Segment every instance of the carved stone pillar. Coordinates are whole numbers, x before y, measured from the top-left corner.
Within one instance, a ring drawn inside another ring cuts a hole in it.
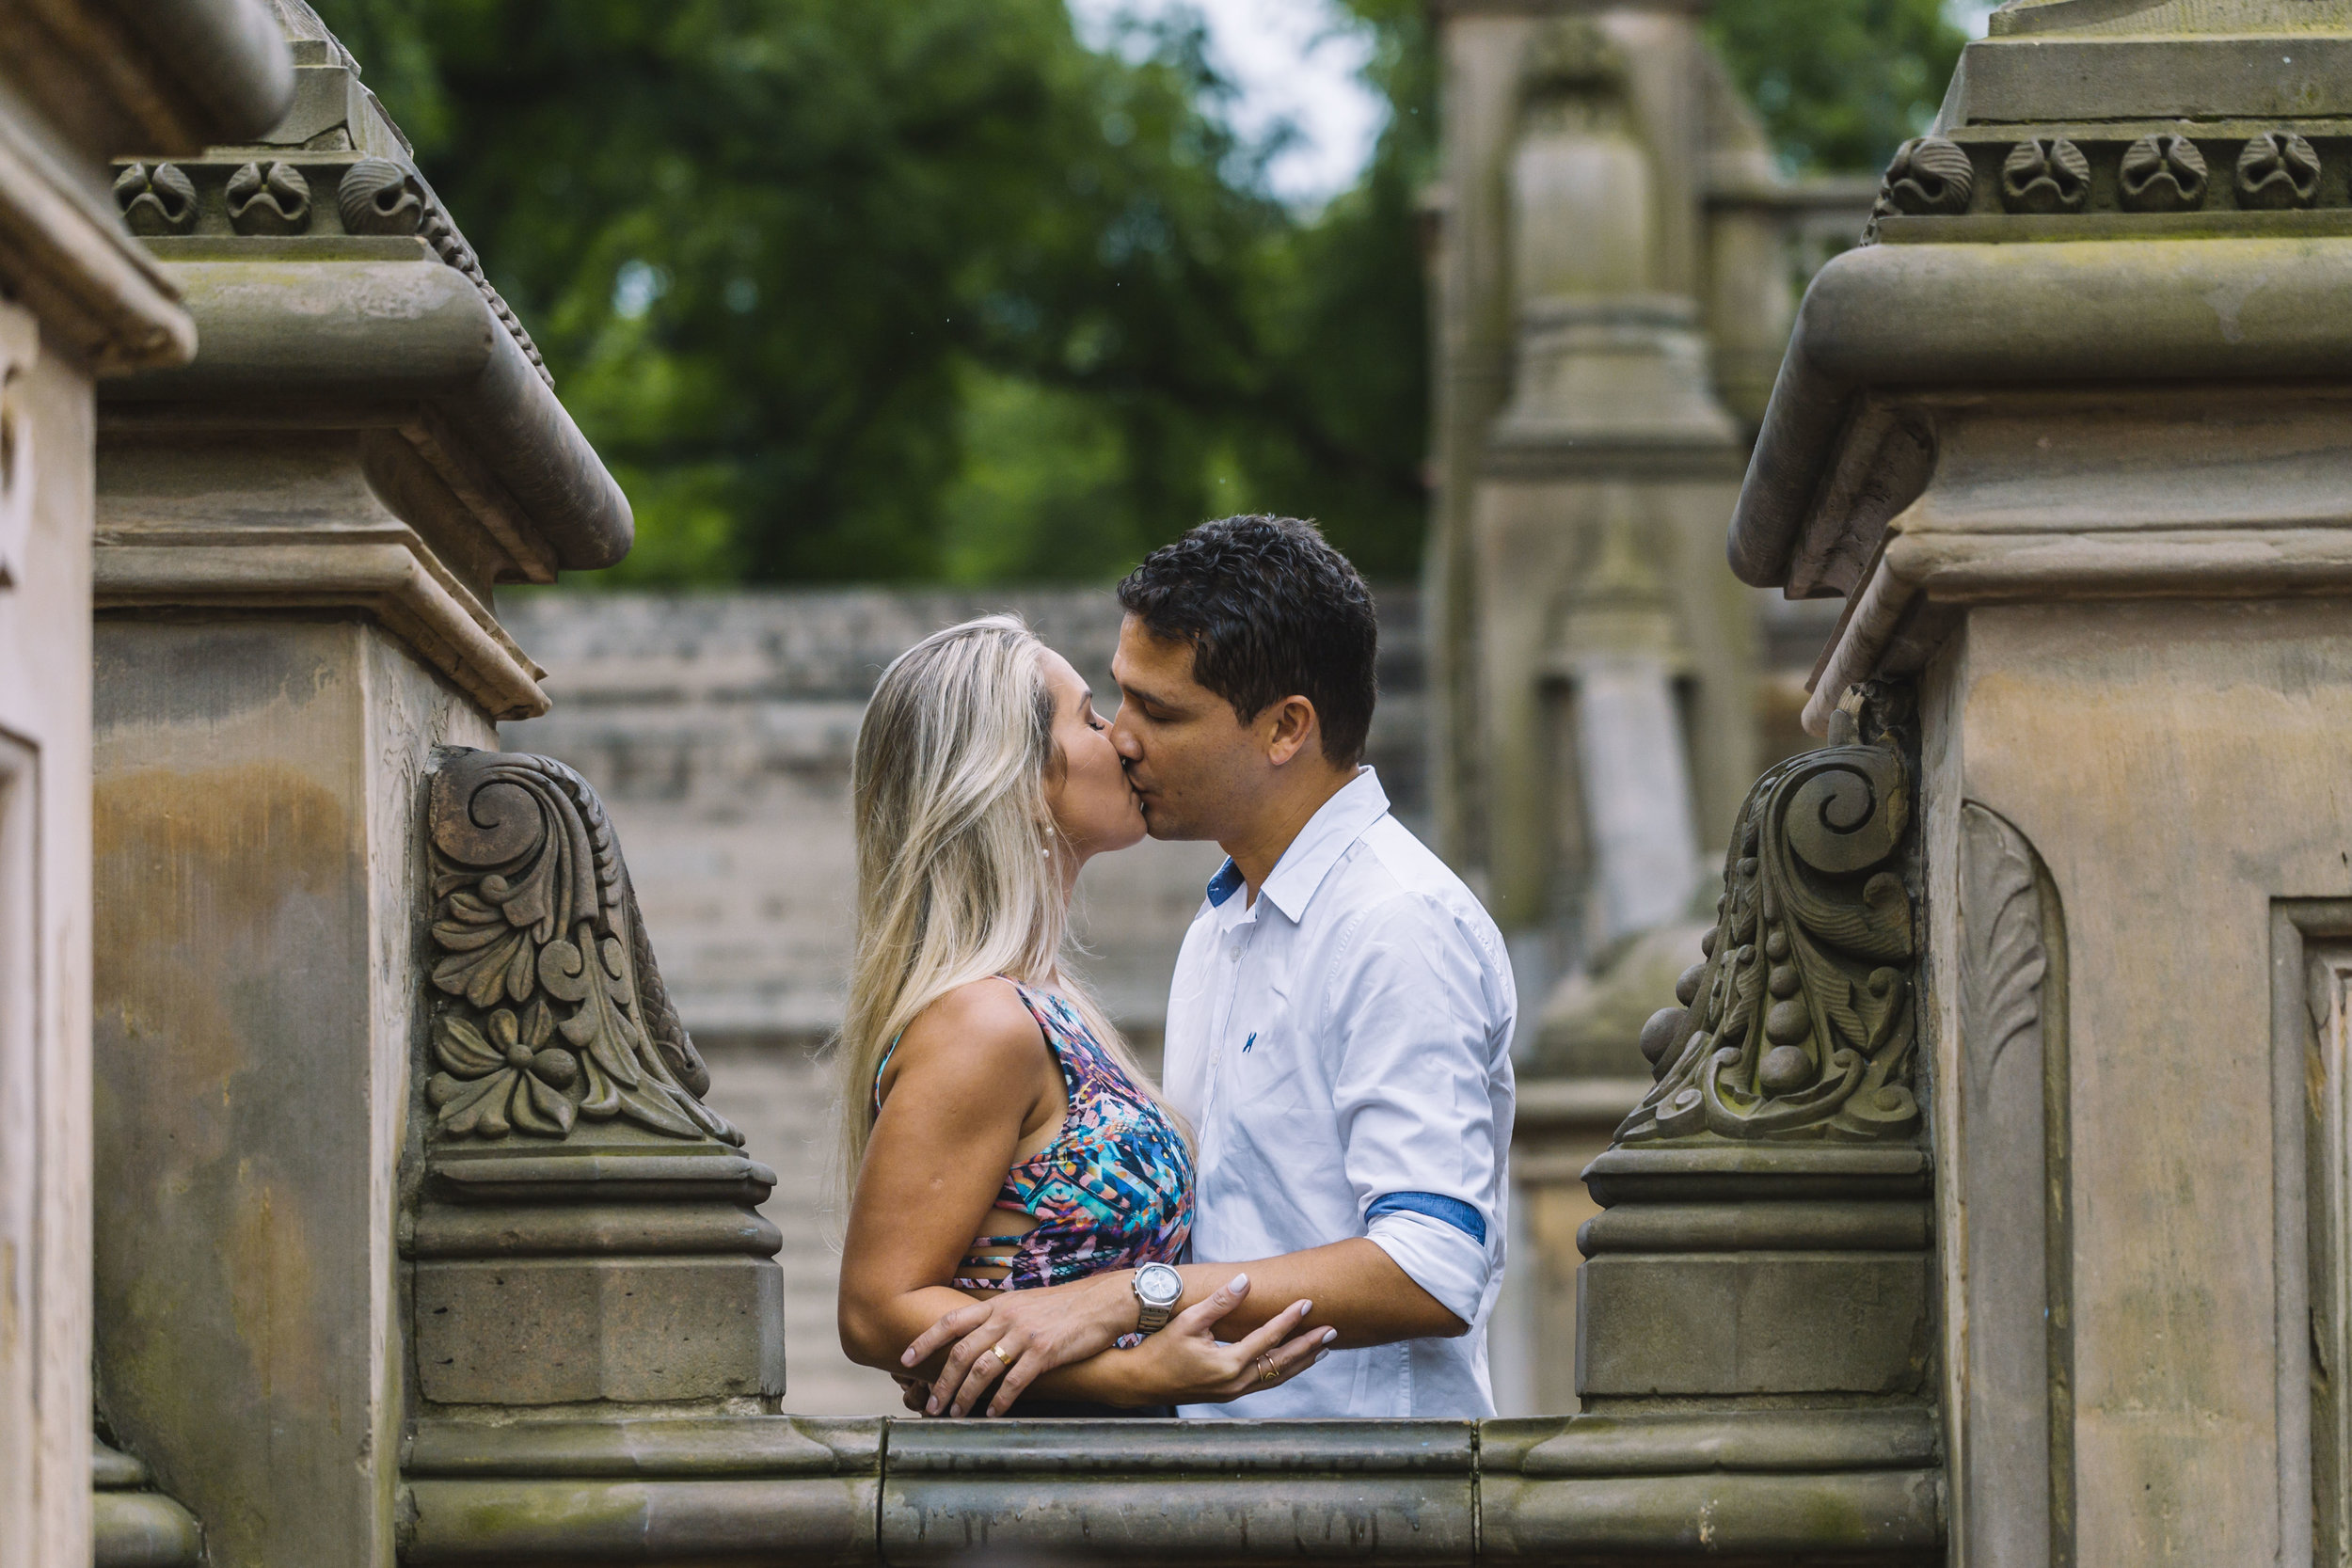
[[[1748,581],[1852,600],[1807,713],[1817,729],[1848,685],[1880,676],[1918,682],[1939,1245],[1945,1286],[1941,1353],[1958,1562],[2006,1565],[2346,1561],[2344,1078],[2338,975],[2352,816],[2340,784],[2352,721],[2352,540],[2342,498],[2352,485],[2351,237],[2342,126],[2352,34],[2340,13],[2265,0],[2228,9],[2061,0],[2005,7],[1965,55],[1934,134],[1904,148],[1886,174],[1875,240],[1825,267],[1805,302],[1733,529],[1732,561]]]
[[[664,992],[612,828],[593,790],[566,766],[545,758],[476,750],[448,756],[431,782],[433,1047],[417,1115],[426,1125],[422,1199],[410,1239],[419,1414],[504,1417],[518,1408],[698,1402],[697,1409],[772,1410],[785,1386],[779,1232],[754,1210],[774,1186],[774,1173],[741,1154],[741,1135],[700,1101],[709,1077]]]
[[[629,545],[629,511],[346,57],[303,6],[281,5],[296,60],[294,107],[254,142],[118,168],[113,199],[190,305],[202,344],[191,366],[127,380],[101,404],[97,550],[97,1373],[112,1430],[199,1518],[213,1565],[389,1564],[395,1555],[399,1454],[418,1383],[398,1225],[403,1204],[438,1178],[421,1163],[432,1019],[419,1005],[436,962],[417,917],[437,895],[423,796],[437,746],[495,746],[495,720],[545,707],[534,669],[495,619],[495,587],[611,563]],[[535,1325],[516,1309],[502,1354],[566,1355],[554,1317]],[[452,1244],[483,1257],[508,1243],[501,1232]]]
[[[106,157],[136,146],[185,150],[214,136],[246,133],[283,108],[290,74],[283,47],[259,4],[117,6],[91,0],[0,5],[0,1564],[9,1568],[83,1568],[138,1546],[148,1562],[193,1561],[194,1526],[174,1502],[143,1491],[136,1463],[101,1449],[93,1498],[90,1359],[90,559],[94,379],[186,358],[195,330],[167,282],[124,230],[106,198]]]
[[[1643,1033],[1659,1081],[1585,1176],[1602,1210],[1581,1237],[1579,1394],[1588,1411],[1630,1415],[1670,1404],[1736,1413],[1758,1401],[1814,1412],[1827,1432],[1860,1405],[1932,1402],[1933,1290],[1929,1168],[1915,1084],[1919,1019],[1913,780],[1900,731],[1874,709],[1867,744],[1847,714],[1830,746],[1778,766],[1760,778],[1735,825],[1717,920],[1676,990],[1679,1006],[1661,1009]]]

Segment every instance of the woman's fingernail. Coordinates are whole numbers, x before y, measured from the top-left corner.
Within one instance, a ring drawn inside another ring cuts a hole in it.
[[[1296,1310],[1299,1316],[1303,1319],[1311,1313],[1312,1304],[1311,1300],[1302,1300],[1297,1306]]]
[[[1322,1342],[1327,1346],[1334,1342],[1337,1337],[1337,1332],[1335,1328],[1327,1328],[1323,1332]]]
[[[911,1349],[901,1355],[901,1365],[905,1367],[912,1367],[914,1363],[914,1357]]]
[[[1318,1364],[1327,1359],[1330,1353],[1327,1348],[1317,1352],[1311,1362],[1310,1366]]]
[[[1228,1291],[1240,1291],[1246,1290],[1248,1285],[1248,1276],[1246,1273],[1237,1275],[1229,1282]]]

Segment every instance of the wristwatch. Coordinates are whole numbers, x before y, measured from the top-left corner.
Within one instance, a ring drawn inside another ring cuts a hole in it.
[[[1144,1334],[1155,1332],[1167,1324],[1183,1294],[1184,1282],[1178,1269],[1165,1263],[1152,1262],[1138,1268],[1130,1284],[1138,1304],[1137,1332]]]

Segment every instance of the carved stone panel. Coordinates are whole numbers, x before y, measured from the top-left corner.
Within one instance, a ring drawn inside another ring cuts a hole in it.
[[[684,1402],[777,1398],[784,1391],[783,1276],[772,1259],[782,1238],[755,1211],[775,1185],[775,1173],[740,1152],[741,1135],[702,1102],[709,1077],[664,991],[612,826],[595,792],[563,763],[525,753],[445,752],[430,791],[431,1074],[423,1180],[407,1233],[417,1393],[428,1406],[529,1408],[614,1402],[651,1408]]]
[[[592,788],[564,764],[532,755],[471,751],[450,761],[435,778],[432,800],[434,986],[446,996],[433,1022],[433,1072],[426,1088],[439,1139],[565,1138],[580,1121],[621,1120],[667,1136],[740,1144],[740,1134],[702,1102],[708,1074],[661,985],[611,823]]]
[[[2071,1419],[2063,1205],[2065,1070],[2063,1031],[2055,1026],[2050,993],[2062,980],[2053,962],[2056,913],[2036,852],[2016,826],[1971,800],[1960,808],[1960,1147],[1946,1153],[1961,1188],[1959,1252],[1963,1274],[1958,1422],[1963,1450],[1960,1503],[1968,1562],[2021,1566],[2070,1560],[2066,1473]]]
[[[1716,924],[1676,989],[1680,1006],[1661,1009],[1644,1029],[1642,1044],[1659,1083],[1616,1133],[1619,1146],[1678,1140],[1820,1139],[1866,1141],[1909,1136],[1920,1111],[1910,1085],[1914,1041],[1915,921],[1901,862],[1913,828],[1905,759],[1892,743],[1854,744],[1850,721],[1847,740],[1780,763],[1758,779],[1734,827]]]

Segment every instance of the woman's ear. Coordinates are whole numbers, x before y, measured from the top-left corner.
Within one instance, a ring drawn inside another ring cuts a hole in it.
[[[1310,745],[1319,739],[1319,722],[1311,702],[1303,696],[1295,695],[1279,700],[1270,711],[1273,721],[1269,735],[1267,753],[1269,762],[1278,768],[1287,764]]]

